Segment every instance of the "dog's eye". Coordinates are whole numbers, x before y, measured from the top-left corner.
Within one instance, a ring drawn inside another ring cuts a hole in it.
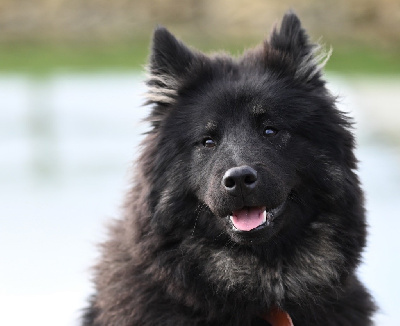
[[[276,135],[278,131],[278,130],[272,127],[267,127],[264,129],[264,133],[263,133],[265,137],[271,137]]]
[[[203,139],[203,146],[209,148],[215,147],[216,146],[216,142],[210,137],[207,137]]]

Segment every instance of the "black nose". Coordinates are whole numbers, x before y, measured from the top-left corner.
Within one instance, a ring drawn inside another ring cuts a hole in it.
[[[247,193],[252,190],[255,186],[257,182],[257,172],[252,168],[248,166],[244,165],[245,166],[235,167],[227,170],[222,179],[222,184],[229,194],[236,196]]]

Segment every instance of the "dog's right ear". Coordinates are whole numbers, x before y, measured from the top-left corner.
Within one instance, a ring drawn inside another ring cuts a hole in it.
[[[196,54],[191,51],[188,47],[178,40],[164,27],[157,27],[154,33],[148,70],[149,74],[147,82],[148,88],[146,105],[152,103],[166,105],[173,103],[176,98],[179,86],[182,82],[182,80],[188,73],[196,58]]]

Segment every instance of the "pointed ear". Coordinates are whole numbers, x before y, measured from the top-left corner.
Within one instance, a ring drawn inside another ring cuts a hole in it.
[[[195,59],[195,54],[181,42],[176,39],[165,27],[157,27],[154,33],[148,70],[149,74],[147,84],[149,88],[147,94],[147,103],[170,104],[174,102],[177,95],[177,92],[182,80],[187,74]]]
[[[290,11],[284,15],[281,25],[280,29],[274,28],[274,29],[270,37],[270,43],[271,47],[284,53],[290,54],[292,56],[298,58],[302,56],[311,51],[311,46],[309,43],[308,37],[305,31],[302,27],[299,19],[296,14]]]
[[[284,15],[280,29],[274,28],[269,41],[265,43],[265,50],[268,54],[268,50],[275,52],[279,52],[281,56],[288,58],[292,65],[294,65],[295,77],[307,82],[321,78],[321,71],[330,57],[331,51],[325,53],[320,45],[311,43],[305,30],[302,28],[300,20],[294,12],[290,11]]]

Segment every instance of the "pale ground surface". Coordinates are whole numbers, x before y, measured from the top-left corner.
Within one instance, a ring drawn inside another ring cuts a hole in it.
[[[79,309],[85,306],[86,297],[91,293],[89,268],[97,255],[95,244],[105,237],[103,224],[111,217],[116,217],[127,183],[128,169],[137,150],[138,136],[146,127],[138,121],[147,113],[138,94],[145,92],[140,77],[134,74],[108,74],[76,75],[60,74],[48,79],[35,81],[24,76],[0,76],[0,152],[0,242],[0,325],[67,326],[78,325]],[[340,107],[356,117],[359,143],[360,175],[366,192],[370,231],[369,243],[360,272],[361,277],[374,294],[381,308],[377,321],[378,326],[400,326],[400,284],[398,280],[400,273],[399,249],[400,209],[400,79],[346,79],[330,76],[331,86],[341,97]]]

